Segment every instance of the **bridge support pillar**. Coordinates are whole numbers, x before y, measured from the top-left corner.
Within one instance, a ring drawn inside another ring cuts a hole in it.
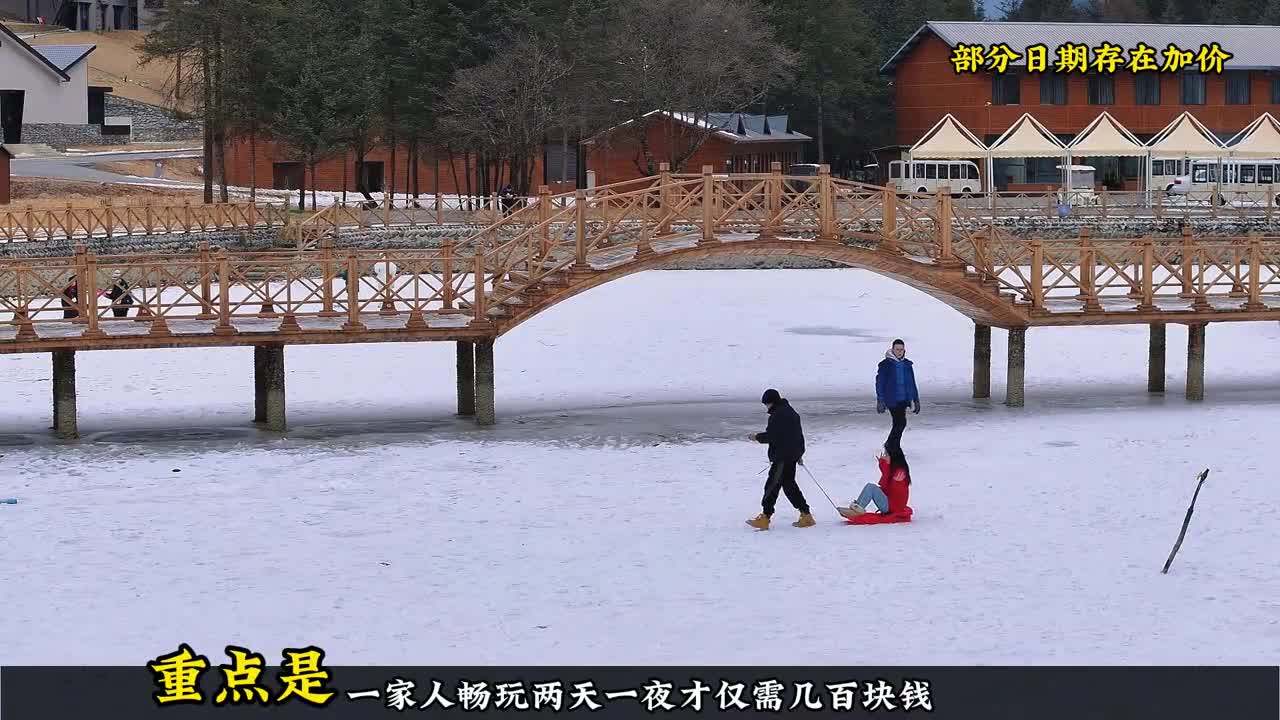
[[[77,404],[75,373],[75,351],[71,350],[52,351],[53,428],[58,439],[78,439]]]
[[[475,345],[475,402],[476,420],[479,425],[490,425],[495,424],[495,401],[493,339],[480,340]]]
[[[1148,393],[1165,393],[1166,350],[1166,325],[1162,323],[1151,323],[1150,328],[1148,370]]]
[[[1188,326],[1187,370],[1186,381],[1186,399],[1192,401],[1202,401],[1204,397],[1204,367],[1205,337],[1206,323],[1195,323]]]
[[[475,361],[475,344],[469,341],[457,341],[456,361],[457,375],[457,414],[461,416],[474,416],[476,412],[476,384]]]
[[[973,374],[973,399],[990,398],[991,364],[991,326],[975,323],[974,329]]]
[[[1009,330],[1006,393],[1006,399],[1005,404],[1010,407],[1022,407],[1024,403],[1025,357],[1025,327],[1011,327]]]
[[[285,384],[284,345],[254,345],[255,409],[254,423],[264,423],[269,431],[283,432],[286,428],[286,407]]]

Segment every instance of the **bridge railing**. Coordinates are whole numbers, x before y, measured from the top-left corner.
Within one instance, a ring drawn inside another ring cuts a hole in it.
[[[234,253],[202,247],[199,253],[98,256],[79,246],[74,256],[0,261],[0,342],[65,337],[129,336],[191,334],[394,331],[434,328],[491,328],[494,308],[537,303],[537,286],[572,278],[612,247],[624,250],[612,262],[643,260],[664,240],[640,229],[621,247],[603,212],[592,217],[592,209],[644,202],[653,189],[640,188],[593,199],[581,193],[573,205],[556,207],[544,202],[541,221],[498,246],[460,250],[452,241],[434,250],[338,251],[327,241],[315,252],[282,251]],[[1057,240],[1020,240],[988,228],[952,240],[950,256],[941,241],[919,262],[977,271],[970,281],[991,284],[1025,304],[1032,319],[1053,312],[1170,309],[1234,311],[1280,310],[1280,238],[1255,234],[1244,237],[1094,238],[1085,230],[1079,237]],[[690,207],[709,208],[700,198],[706,187],[690,180],[683,198],[670,202],[655,223],[687,216]]]
[[[1000,290],[1010,292],[1036,312],[1073,305],[1085,311],[1102,311],[1109,306],[1130,309],[1154,309],[1157,303],[1171,307],[1184,306],[1196,309],[1267,309],[1269,300],[1280,310],[1280,238],[1257,235],[1225,238],[1193,238],[1189,233],[1180,238],[1091,238],[1087,231],[1075,239],[1015,241],[991,232],[974,237],[971,256],[965,251],[966,264],[973,263],[983,277],[994,281]]]
[[[101,325],[112,323],[112,334],[163,336],[179,333],[229,334],[258,331],[296,332],[308,329],[363,331],[370,329],[422,329],[442,323],[450,327],[483,322],[492,276],[484,270],[485,258],[455,254],[449,245],[439,250],[337,253],[328,245],[319,252],[213,253],[101,256],[81,250],[75,256],[0,263],[0,340],[34,340],[40,327],[40,336],[101,337]],[[120,326],[132,322],[142,323],[134,330]]]
[[[588,189],[590,218],[617,224],[646,223],[645,211],[659,212],[667,204],[678,202],[710,177],[714,190],[697,194],[711,202],[712,212],[705,217],[692,205],[675,226],[712,222],[730,229],[820,232],[824,238],[841,233],[879,233],[877,226],[888,219],[893,227],[883,233],[885,240],[925,251],[924,237],[938,213],[925,206],[938,202],[936,193],[917,193],[836,179],[825,173],[814,176],[787,176],[777,164],[770,173],[716,174],[708,167],[700,174],[675,174],[663,169],[655,176]],[[1280,208],[1280,199],[1271,187],[1254,191],[1197,190],[1178,195],[1163,192],[1090,190],[954,194],[951,201],[958,215],[965,212],[970,219],[991,222],[1017,217],[1032,217],[1113,220],[1138,219],[1176,219],[1200,221],[1222,218],[1257,218],[1272,222]],[[105,201],[100,207],[8,207],[0,212],[0,243],[67,238],[71,239],[280,228],[296,218],[286,205],[238,203],[114,205]],[[577,202],[575,193],[550,194],[545,188],[536,196],[515,198],[430,195],[417,198],[385,198],[379,203],[337,202],[290,226],[301,248],[313,248],[344,230],[469,225],[481,225],[471,242],[492,247],[526,226],[540,222],[539,203],[565,209]],[[636,190],[652,191],[642,205],[631,202]]]
[[[100,206],[86,207],[69,204],[61,208],[25,206],[7,206],[0,210],[0,243],[30,242],[54,239],[80,239],[159,234],[185,234],[258,228],[269,229],[281,227],[288,221],[289,211],[285,205],[237,203],[192,204],[188,201],[178,204],[162,204],[150,203],[117,205],[105,200]]]

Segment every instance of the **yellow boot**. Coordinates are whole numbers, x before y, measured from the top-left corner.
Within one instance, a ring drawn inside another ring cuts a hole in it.
[[[800,528],[815,526],[816,522],[811,513],[803,513],[796,522],[793,523],[793,526]]]
[[[753,518],[746,520],[747,524],[759,530],[768,530],[770,525],[770,517],[762,513]]]

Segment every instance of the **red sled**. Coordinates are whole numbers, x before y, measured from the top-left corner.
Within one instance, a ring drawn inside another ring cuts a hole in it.
[[[878,512],[866,512],[856,516],[844,515],[845,519],[849,524],[860,525],[866,525],[911,522],[913,511],[909,505],[900,510],[890,514],[882,514]]]

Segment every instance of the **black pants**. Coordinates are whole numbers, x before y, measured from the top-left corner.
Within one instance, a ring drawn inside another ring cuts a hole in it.
[[[892,418],[892,425],[891,430],[886,441],[886,448],[890,450],[901,450],[900,440],[907,425],[906,412],[907,408],[906,404],[895,406],[889,408]]]
[[[776,462],[771,464],[768,477],[766,481],[762,503],[763,513],[767,516],[772,516],[778,496],[780,491],[784,492],[787,498],[793,506],[803,514],[810,514],[810,509],[796,481],[797,462]]]

